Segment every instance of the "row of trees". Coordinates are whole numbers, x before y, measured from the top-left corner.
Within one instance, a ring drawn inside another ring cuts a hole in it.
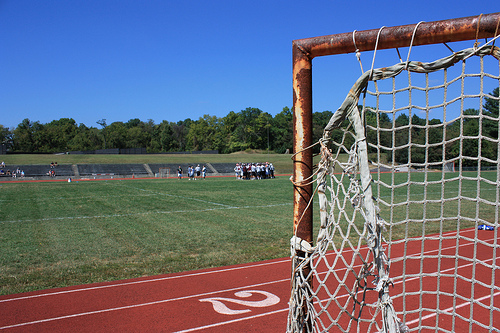
[[[89,127],[84,124],[77,124],[73,118],[62,118],[45,124],[25,118],[15,129],[10,130],[0,125],[0,141],[8,145],[10,152],[47,153],[77,151],[84,151],[114,148],[146,148],[149,153],[209,150],[217,150],[221,153],[228,153],[250,149],[270,150],[280,153],[291,150],[292,140],[292,111],[286,106],[282,111],[275,116],[256,108],[248,108],[237,113],[232,111],[226,116],[221,118],[215,116],[205,115],[197,120],[186,119],[178,122],[163,121],[157,125],[151,119],[145,122],[138,119],[131,119],[126,122],[114,122],[108,125],[105,119],[98,120],[95,127]]]
[[[465,109],[462,120],[444,124],[438,119],[423,119],[414,114],[411,118],[405,113],[399,114],[393,121],[387,114],[367,112],[365,116],[367,127],[367,140],[371,154],[379,151],[386,156],[388,161],[394,161],[398,163],[440,163],[443,159],[443,149],[445,158],[449,160],[453,158],[461,157],[462,166],[478,166],[477,156],[491,160],[481,160],[482,165],[496,165],[499,146],[498,142],[499,134],[499,88],[495,88],[491,94],[494,98],[486,97],[482,110],[472,109]],[[376,142],[379,135],[379,148],[369,143]],[[383,130],[377,131],[377,127]]]
[[[12,131],[0,125],[0,139],[8,144],[11,151],[24,152],[57,152],[93,150],[111,148],[146,148],[149,153],[207,150],[217,150],[221,153],[228,153],[250,149],[269,150],[279,153],[292,150],[292,111],[285,106],[275,117],[256,108],[248,108],[237,113],[232,111],[227,116],[220,118],[215,116],[205,115],[197,120],[186,119],[175,123],[166,121],[156,124],[151,120],[144,122],[138,119],[132,119],[127,122],[115,122],[108,125],[104,118],[96,122],[101,128],[87,126],[83,124],[77,125],[73,119],[64,118],[43,124],[25,119]],[[411,118],[403,112],[392,120],[387,114],[368,112],[365,115],[368,142],[375,142],[375,137],[379,136],[381,146],[377,149],[384,154],[390,162],[393,158],[397,163],[420,163],[441,161],[444,149],[447,158],[457,157],[461,150],[463,156],[476,157],[480,148],[482,156],[496,161],[498,148],[497,144],[499,115],[498,106],[499,89],[497,87],[491,94],[494,98],[486,98],[482,111],[471,109],[464,110],[464,120],[446,124],[438,119],[423,119],[414,114]],[[318,141],[333,113],[329,111],[313,112],[313,139]],[[332,133],[333,140],[341,140],[342,131],[337,130]],[[443,145],[443,135],[447,141],[453,138],[459,138]],[[478,163],[466,158],[465,165]],[[370,144],[370,153],[376,152],[377,148]],[[374,129],[378,127],[383,129],[379,134]],[[393,151],[392,147],[405,147],[405,149],[397,149]]]

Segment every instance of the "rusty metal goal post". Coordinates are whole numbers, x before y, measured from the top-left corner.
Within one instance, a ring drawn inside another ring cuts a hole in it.
[[[292,281],[287,332],[407,332],[425,329],[436,332],[489,331],[500,328],[500,277],[498,273],[500,249],[498,236],[500,199],[500,128],[499,123],[500,49],[493,44],[499,36],[500,13],[471,17],[297,40],[293,44],[294,136],[294,235],[291,240],[292,266]],[[378,67],[373,66],[357,79],[330,120],[318,142],[312,141],[312,60],[319,56],[372,51],[375,60],[376,50],[408,48],[408,59]],[[428,62],[410,60],[411,47],[445,43],[448,54]],[[448,43],[471,40],[469,47],[453,52]],[[314,166],[312,148],[319,144],[321,153],[319,162]],[[314,218],[319,222],[315,231],[313,227]],[[313,215],[313,207],[319,208],[317,215]]]

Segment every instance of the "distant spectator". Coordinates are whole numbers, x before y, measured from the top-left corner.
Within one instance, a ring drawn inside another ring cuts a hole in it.
[[[194,168],[190,165],[188,168],[188,174],[189,180],[195,179],[194,178]]]
[[[237,179],[241,179],[241,167],[239,163],[237,163],[234,169],[235,173],[236,180]]]
[[[195,179],[195,180],[199,178],[200,178],[201,170],[201,168],[199,164],[198,164],[195,169],[196,174]]]
[[[183,171],[180,165],[177,170],[178,179],[182,179],[182,171]]]
[[[1,169],[2,168],[5,168],[5,163],[3,160],[0,164]]]

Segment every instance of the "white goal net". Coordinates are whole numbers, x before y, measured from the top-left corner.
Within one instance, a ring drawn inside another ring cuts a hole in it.
[[[169,178],[171,177],[170,172],[170,168],[164,167],[160,167],[159,170],[158,177],[161,178]]]
[[[499,217],[500,195],[499,89],[500,83],[500,48],[490,45],[465,49],[432,62],[407,61],[391,66],[366,71],[356,82],[329,122],[320,141],[321,157],[314,175],[304,182],[314,182],[314,194],[319,210],[319,222],[311,244],[296,235],[290,240],[293,266],[288,326],[288,332],[487,332],[500,331]]]

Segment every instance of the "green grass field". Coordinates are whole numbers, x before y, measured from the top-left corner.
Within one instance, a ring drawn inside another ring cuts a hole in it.
[[[105,180],[97,181],[0,183],[0,295],[57,287],[130,278],[242,263],[289,256],[289,241],[292,231],[293,187],[287,175],[270,180],[239,181],[231,177],[211,178],[195,181],[171,179],[141,180]],[[478,182],[476,172],[466,173],[469,178],[458,181],[455,173],[446,173],[447,182],[440,182],[441,172],[429,173],[427,179],[430,183],[424,188],[424,173],[410,173],[382,174],[380,180],[387,184],[392,182],[398,186],[393,195],[384,185],[373,184],[374,194],[381,199],[379,203],[382,218],[393,223],[385,233],[387,240],[476,226],[479,220],[494,222],[496,217],[495,205],[497,193],[496,172],[482,172]],[[91,156],[89,160],[74,160],[69,157],[64,163],[134,163],[134,157],[126,156]],[[218,155],[209,160],[216,163],[249,160],[269,160],[275,163],[271,155],[236,154],[231,157]],[[167,157],[148,155],[140,161],[152,163]],[[191,162],[200,156],[173,156],[175,160],[182,158]],[[283,155],[278,160],[285,165],[291,162],[289,155]],[[364,221],[359,216],[355,219],[358,230],[362,230]],[[315,203],[315,226],[317,228],[319,211]],[[458,215],[467,217],[457,227]],[[349,215],[353,208],[348,202],[345,210]],[[33,157],[33,165],[46,162]],[[441,206],[440,194],[448,200]]]
[[[1,294],[7,294],[56,287],[129,278],[256,261],[289,255],[289,242],[292,226],[292,186],[287,176],[266,180],[243,181],[225,177],[194,181],[171,179],[159,180],[95,181],[31,183],[0,183],[0,276]]]
[[[373,195],[377,200],[380,215],[388,224],[384,233],[386,241],[402,239],[406,237],[415,237],[466,228],[476,227],[480,224],[494,224],[497,218],[497,198],[499,191],[497,184],[497,171],[483,171],[479,174],[475,171],[464,172],[460,179],[458,172],[447,172],[443,174],[438,171],[429,173],[417,172],[411,172],[371,174],[374,181],[372,185]],[[339,225],[345,235],[349,234],[351,240],[358,239],[363,230],[364,220],[358,213],[354,219],[354,208],[339,187],[335,189],[339,195],[339,206],[343,207],[345,217],[342,221],[353,218],[356,228],[349,228],[347,223]],[[350,185],[348,177],[344,177],[342,184],[346,192]],[[340,235],[335,235],[334,239],[341,240]],[[335,176],[340,179],[340,175]]]

